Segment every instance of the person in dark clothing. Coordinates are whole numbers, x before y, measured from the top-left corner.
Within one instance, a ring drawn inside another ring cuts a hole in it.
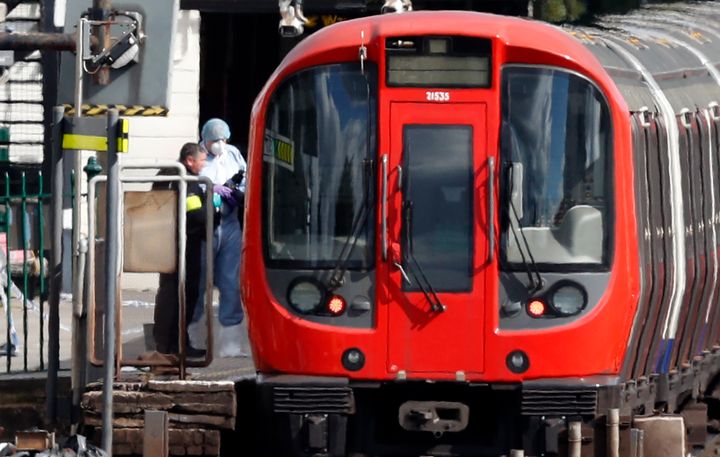
[[[205,192],[198,182],[188,182],[186,201],[186,269],[185,286],[186,326],[192,318],[200,287],[201,242],[204,238],[206,223]],[[178,273],[161,273],[157,292],[154,313],[154,327],[153,332],[157,351],[164,354],[175,354],[179,352],[178,318],[179,305],[178,294]],[[179,160],[185,167],[188,174],[197,176],[205,164],[207,153],[195,143],[187,143],[181,148]],[[190,340],[186,336],[186,355],[191,358],[204,357],[206,350],[193,348],[190,344]],[[177,182],[156,183],[152,189],[177,189]]]
[[[243,182],[245,175],[245,170],[241,170],[232,177],[224,184],[224,186],[230,188],[232,197],[233,198],[238,209],[238,218],[241,230],[243,227],[244,201],[245,196]]]

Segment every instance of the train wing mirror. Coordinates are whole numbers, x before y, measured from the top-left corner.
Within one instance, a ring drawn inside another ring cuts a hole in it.
[[[524,175],[524,167],[522,163],[518,162],[512,162],[508,171],[510,175],[509,178],[510,189],[509,189],[511,209],[511,213],[516,216],[518,220],[523,218],[523,197]]]

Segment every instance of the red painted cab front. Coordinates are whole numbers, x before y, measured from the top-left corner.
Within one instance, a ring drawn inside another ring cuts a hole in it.
[[[430,381],[468,386],[510,385],[545,380],[610,380],[619,374],[638,294],[636,242],[634,227],[629,132],[624,122],[626,109],[613,83],[590,53],[559,29],[529,21],[465,12],[421,12],[360,19],[334,25],[305,39],[288,55],[259,96],[253,108],[245,221],[242,288],[256,365],[262,376],[291,375],[278,383],[339,383],[353,388],[355,405],[361,404],[363,382],[378,381],[403,430],[411,432],[413,425],[403,424],[403,400],[413,400],[413,381]],[[423,393],[416,398],[449,401],[460,432],[474,424],[463,420],[466,406],[456,406],[457,394]],[[485,449],[507,449],[488,436]]]

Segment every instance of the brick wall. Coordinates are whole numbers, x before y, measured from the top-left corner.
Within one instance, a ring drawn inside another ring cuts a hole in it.
[[[218,456],[220,451],[220,433],[218,430],[196,429],[169,429],[169,447],[170,455],[175,456]],[[126,429],[115,429],[113,432],[113,454],[122,456],[139,455],[143,455],[143,430],[134,428],[128,428]]]

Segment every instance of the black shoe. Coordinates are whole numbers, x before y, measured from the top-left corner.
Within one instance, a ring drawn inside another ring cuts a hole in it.
[[[189,358],[204,358],[206,355],[206,350],[202,349],[198,349],[189,345],[187,346],[186,347],[186,357]]]

